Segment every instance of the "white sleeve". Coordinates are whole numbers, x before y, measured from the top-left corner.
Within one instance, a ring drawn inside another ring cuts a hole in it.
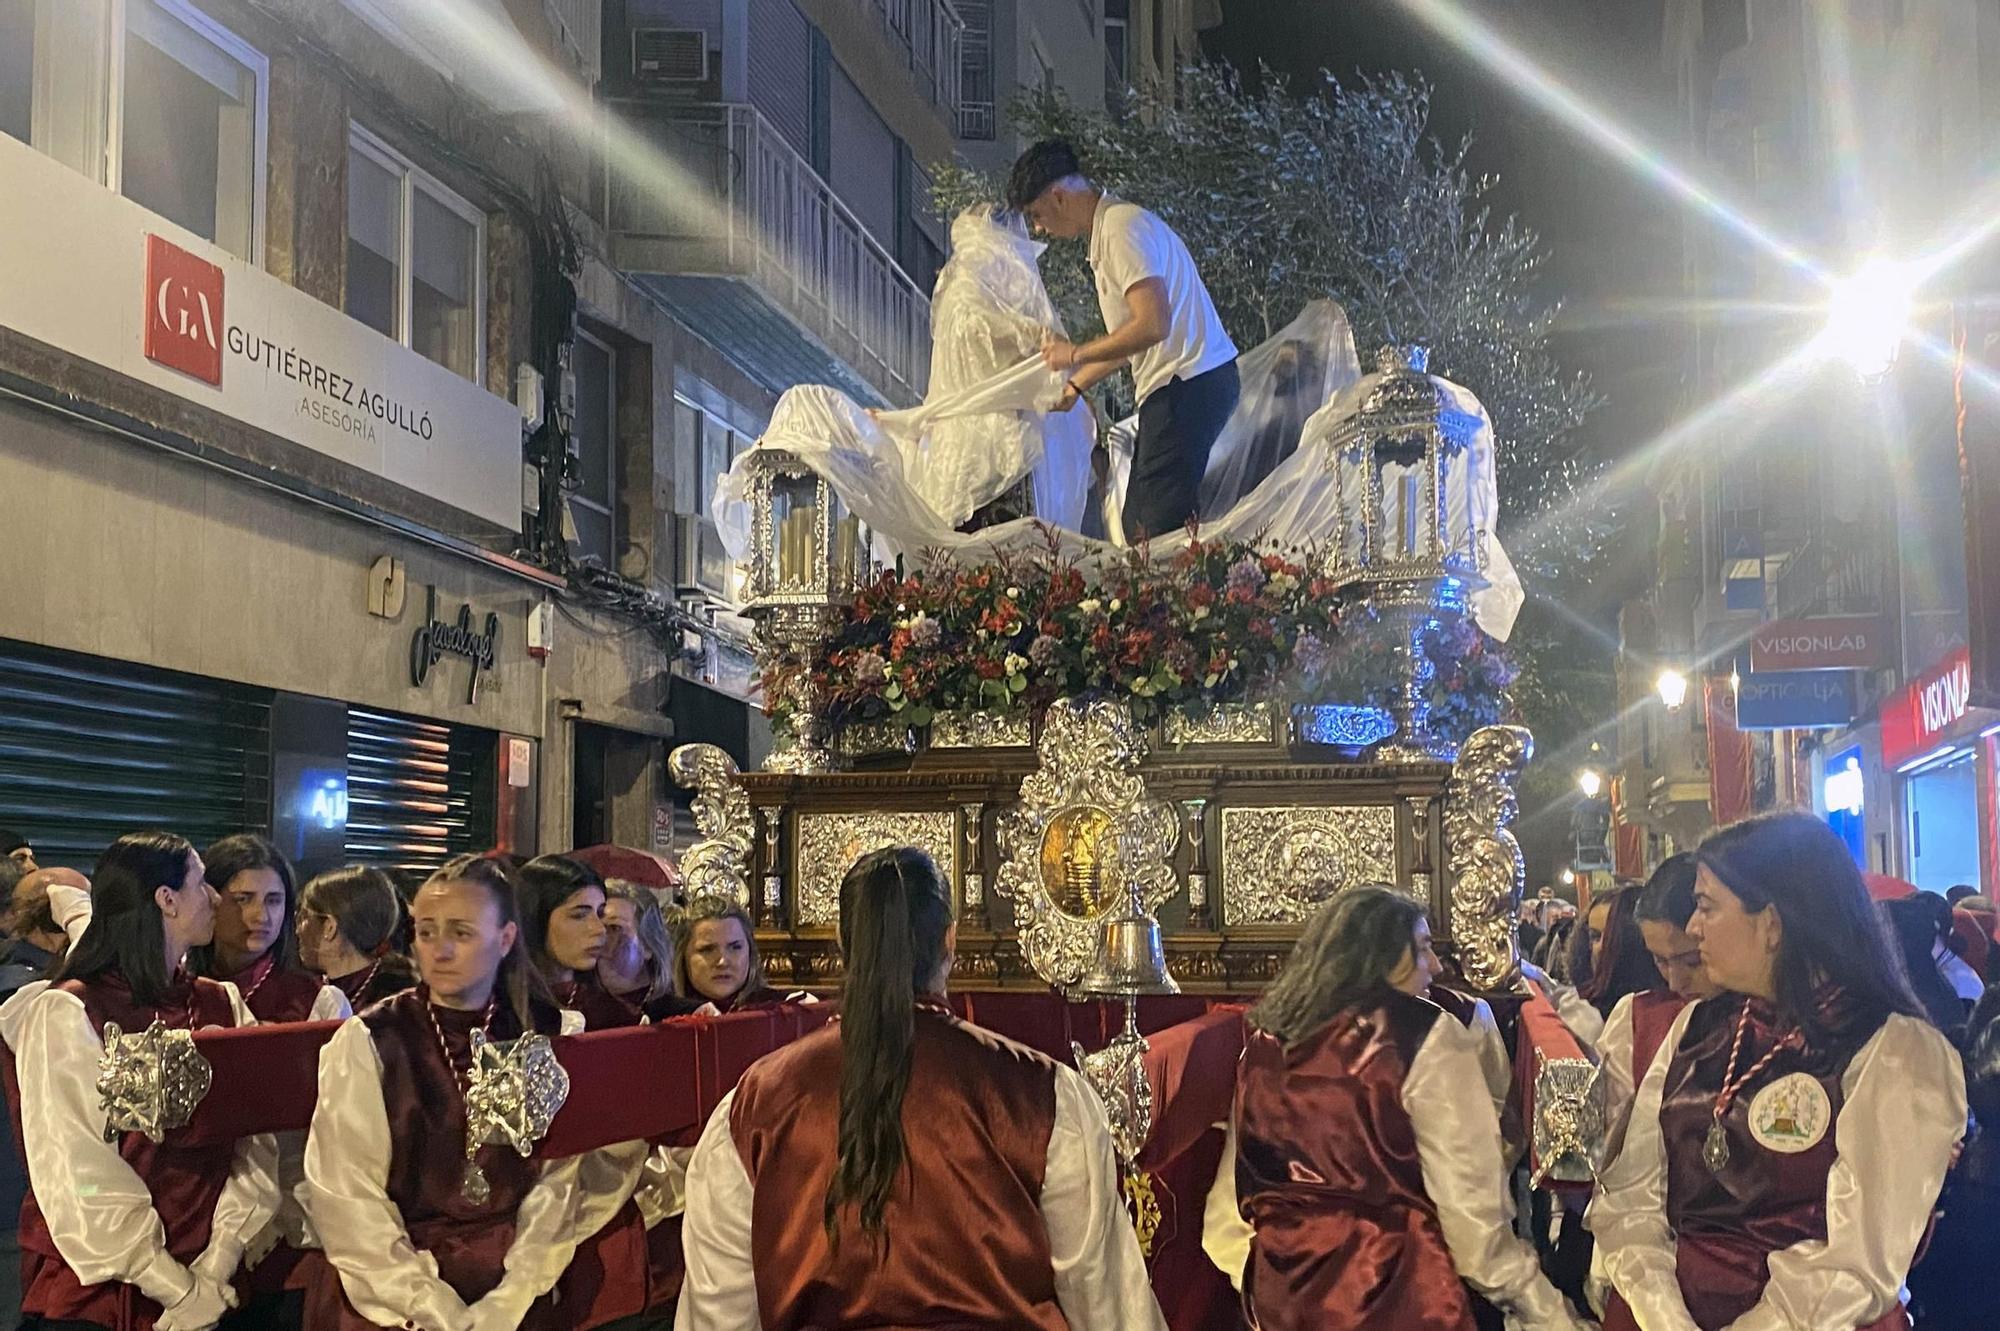
[[[1606,1020],[1597,1047],[1604,1104],[1604,1135],[1600,1159],[1600,1170],[1614,1159],[1622,1143],[1636,1090],[1633,1066],[1634,1039],[1633,1028],[1633,995],[1628,995],[1619,999]]]
[[[230,1177],[218,1197],[212,1216],[210,1243],[192,1265],[195,1273],[220,1285],[227,1285],[251,1244],[276,1220],[282,1199],[278,1142],[275,1134],[256,1134],[237,1141]],[[237,1028],[258,1025],[235,985],[226,985]]]
[[[734,1091],[724,1097],[709,1119],[689,1162],[683,1235],[685,1278],[674,1325],[681,1331],[761,1331],[761,1319],[752,1260],[751,1223],[754,1190],[730,1128]]]
[[[575,1225],[579,1243],[596,1234],[615,1217],[627,1201],[634,1198],[635,1190],[646,1176],[646,1168],[653,1153],[644,1140],[616,1144],[586,1153],[579,1157],[578,1188],[578,1206]]]
[[[29,1180],[56,1249],[82,1286],[127,1282],[158,1303],[171,1308],[194,1288],[193,1274],[166,1251],[164,1225],[154,1209],[149,1186],[103,1136],[105,1117],[95,1087],[103,1047],[80,1000],[68,992],[50,989],[33,996],[26,1010],[11,1015],[10,1032],[19,1078],[21,1123]]]
[[[1826,1240],[1798,1243],[1769,1256],[1769,1280],[1757,1305],[1730,1325],[1729,1331],[1816,1331],[1824,1327],[1868,1326],[1898,1306],[1905,1278],[1928,1223],[1956,1147],[1967,1127],[1967,1104],[1959,1055],[1938,1031],[1917,1018],[1894,1014],[1851,1061],[1842,1079],[1844,1103],[1833,1128],[1838,1154],[1827,1179]]]
[[[499,1283],[472,1306],[476,1327],[517,1328],[525,1318],[533,1302],[553,1288],[570,1264],[582,1235],[576,1222],[579,1206],[579,1177],[584,1156],[548,1161],[516,1212],[516,1232],[504,1260],[505,1273]]]
[[[1255,1232],[1253,1226],[1243,1218],[1236,1188],[1237,1133],[1233,1118],[1225,1124],[1226,1136],[1215,1178],[1208,1193],[1203,1218],[1202,1245],[1211,1262],[1230,1279],[1232,1286],[1240,1292]]]
[[[1564,1025],[1587,1051],[1594,1052],[1602,1036],[1605,1023],[1605,1017],[1572,986],[1544,977],[1543,983],[1546,994]]]
[[[1402,1090],[1402,1102],[1413,1126],[1425,1190],[1435,1208],[1455,1268],[1465,1282],[1508,1314],[1511,1323],[1529,1331],[1567,1331],[1578,1326],[1563,1299],[1542,1274],[1533,1249],[1513,1234],[1499,1119],[1486,1095],[1464,1095],[1465,1086],[1484,1086],[1474,1035],[1447,1014],[1437,1020],[1413,1059]]]
[[[308,1021],[346,1020],[354,1014],[345,993],[333,984],[323,984],[315,999],[307,1018]]]
[[[649,1230],[670,1218],[685,1212],[689,1163],[693,1154],[693,1147],[660,1146],[653,1149],[646,1157],[642,1177],[633,1195]]]
[[[439,1278],[435,1258],[415,1248],[386,1186],[393,1145],[381,1088],[381,1061],[372,1037],[360,1019],[349,1019],[321,1051],[318,1098],[304,1156],[307,1206],[312,1225],[355,1310],[368,1321],[390,1325],[412,1324],[424,1331],[469,1331],[473,1314],[452,1288]]]
[[[1502,1115],[1512,1095],[1514,1080],[1513,1067],[1496,1019],[1489,1004],[1484,999],[1476,999],[1474,1009],[1474,1016],[1468,1028],[1477,1041],[1478,1058],[1486,1087],[1497,1115]]]
[[[1700,1331],[1686,1307],[1677,1276],[1675,1238],[1665,1214],[1666,1164],[1659,1119],[1666,1073],[1696,1005],[1690,1004],[1679,1013],[1634,1095],[1621,1151],[1601,1176],[1585,1221],[1596,1237],[1606,1278],[1624,1299],[1640,1325],[1650,1331]]]
[[[70,949],[83,937],[93,916],[93,903],[89,892],[66,883],[50,883],[47,890],[52,916],[67,935]]]
[[[1055,1066],[1055,1119],[1047,1152],[1040,1206],[1049,1237],[1057,1301],[1069,1325],[1094,1331],[1165,1331],[1165,1326],[1120,1188],[1120,1171],[1102,1105],[1096,1093],[1074,1068]]]
[[[1162,246],[1155,232],[1166,224],[1136,207],[1114,208],[1102,252],[1105,262],[1105,274],[1122,295],[1144,280],[1163,276]],[[1118,213],[1123,213],[1123,225],[1115,219]]]

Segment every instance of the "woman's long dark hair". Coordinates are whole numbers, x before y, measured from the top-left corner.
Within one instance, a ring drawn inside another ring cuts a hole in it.
[[[380,869],[355,865],[327,871],[308,881],[300,894],[300,910],[332,919],[346,944],[366,957],[380,958],[396,951],[395,943],[407,914],[393,880]]]
[[[879,1236],[888,1199],[905,1157],[902,1111],[911,1072],[915,1035],[914,996],[931,986],[943,965],[953,914],[952,892],[930,856],[919,848],[901,847],[869,852],[848,869],[840,891],[840,935],[845,971],[841,1002],[841,1076],[838,1123],[838,1161],[823,1204],[826,1232],[836,1235],[841,1208],[854,1205],[865,1232]]]
[[[1636,912],[1641,889],[1637,887],[1623,887],[1608,895],[1610,902],[1599,958],[1594,965],[1590,979],[1578,992],[1607,1016],[1619,999],[1631,994],[1666,986],[1646,946],[1639,930]]]
[[[1698,863],[1695,854],[1684,852],[1669,857],[1658,866],[1643,888],[1639,890],[1635,905],[1635,919],[1640,922],[1663,922],[1685,931],[1695,909],[1694,886],[1698,870]]]
[[[1277,1038],[1288,1050],[1315,1034],[1346,1009],[1381,996],[1389,989],[1388,978],[1413,951],[1416,926],[1426,918],[1420,903],[1384,885],[1365,885],[1341,892],[1306,925],[1282,970],[1247,1016],[1252,1026]]]
[[[554,1033],[560,1026],[560,1010],[539,970],[530,961],[523,930],[518,931],[514,945],[500,961],[495,990],[505,995],[506,1004],[524,1032]],[[506,865],[491,855],[462,854],[447,862],[427,879],[424,886],[468,881],[485,888],[499,910],[502,924],[520,924],[522,919],[520,900],[523,889]]]
[[[121,975],[138,1004],[153,1006],[162,1002],[174,978],[166,971],[164,922],[154,895],[160,885],[181,892],[197,854],[191,843],[178,835],[160,831],[142,831],[119,836],[99,857],[92,875],[92,916],[86,931],[53,974],[51,981],[90,980],[114,973]]]
[[[1872,1031],[1892,1013],[1924,1017],[1847,847],[1825,822],[1805,812],[1780,812],[1753,817],[1709,834],[1696,853],[1699,862],[1753,913],[1774,906],[1782,924],[1782,939],[1775,965],[1776,1004],[1781,1014],[1797,1024],[1810,1040],[1837,1037],[1851,1030]],[[1837,1003],[1824,1004],[1828,985],[1838,989]]]
[[[674,996],[672,966],[675,949],[657,896],[649,889],[628,881],[613,879],[606,882],[607,904],[611,900],[620,900],[632,905],[634,912],[634,934],[648,958],[649,983],[641,1002],[652,1003],[666,997]]]
[[[1935,946],[1951,937],[1952,911],[1945,898],[1932,892],[1919,892],[1910,897],[1880,902],[1876,907],[1889,930],[1913,992],[1932,1024],[1956,1042],[1965,1030],[1969,1008],[1940,972],[1935,959]]]
[[[275,873],[282,885],[285,899],[284,916],[278,937],[269,950],[277,970],[301,970],[295,929],[298,897],[294,871],[287,859],[267,839],[249,832],[221,838],[202,853],[206,881],[220,894],[225,894],[230,882],[242,872],[267,869]],[[187,967],[192,974],[225,981],[233,977],[216,973],[214,943],[189,950]]]
[[[609,895],[603,878],[594,868],[567,856],[550,854],[529,861],[518,870],[521,892],[522,934],[528,954],[546,977],[558,966],[547,951],[548,920],[575,892],[592,887]]]

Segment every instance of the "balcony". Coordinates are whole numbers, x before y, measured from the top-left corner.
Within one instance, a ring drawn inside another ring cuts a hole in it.
[[[886,34],[903,55],[913,76],[927,97],[953,120],[958,114],[961,78],[961,49],[965,27],[950,0],[868,0]]]
[[[828,383],[865,402],[908,406],[921,398],[927,380],[930,343],[929,297],[907,276],[886,249],[762,115],[749,106],[617,102],[611,110],[651,151],[610,154],[607,207],[613,262],[661,298],[678,316],[773,392],[804,382]]]

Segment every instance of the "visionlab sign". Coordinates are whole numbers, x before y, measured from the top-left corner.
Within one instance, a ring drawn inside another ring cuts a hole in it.
[[[1750,673],[1741,677],[1737,697],[1737,727],[1744,731],[1788,729],[1832,729],[1847,725],[1857,712],[1857,700],[1853,673],[1814,670]]]
[[[1886,641],[1883,620],[1871,617],[1823,617],[1772,621],[1753,632],[1750,642],[1751,669],[1756,672],[1874,669],[1884,664]]]
[[[1960,647],[1883,704],[1881,712],[1883,758],[1887,765],[1897,766],[1956,735],[1971,710],[1972,659],[1968,648]]]
[[[521,417],[513,405],[289,284],[213,246],[8,136],[0,139],[0,325],[507,528],[520,529]]]

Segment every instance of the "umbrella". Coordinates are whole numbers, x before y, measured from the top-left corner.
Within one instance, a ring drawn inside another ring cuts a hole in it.
[[[671,891],[682,886],[682,876],[671,858],[642,850],[610,844],[604,844],[571,851],[569,857],[587,865],[607,879],[622,879],[651,889]]]
[[[1875,873],[1864,873],[1862,876],[1871,899],[1878,902],[1906,898],[1916,895],[1919,890],[1914,884],[1902,879]]]

